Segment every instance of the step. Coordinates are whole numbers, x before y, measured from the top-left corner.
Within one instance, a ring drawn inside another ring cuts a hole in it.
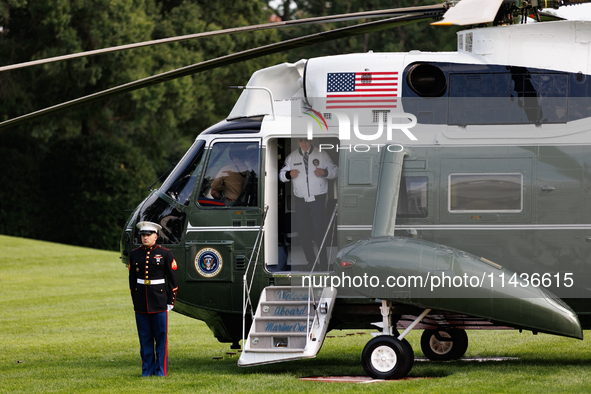
[[[249,351],[253,351],[262,350],[266,351],[271,350],[275,350],[279,352],[284,351],[293,350],[304,351],[306,344],[306,333],[292,333],[288,335],[280,333],[275,333],[271,334],[267,333],[255,333],[250,334],[250,347]]]
[[[306,316],[297,318],[289,317],[273,317],[257,318],[253,324],[255,333],[281,333],[285,334],[292,333],[306,333],[306,329],[308,324],[308,319],[311,323],[314,320]]]
[[[308,301],[310,293],[309,288],[282,286],[271,286],[264,289],[261,295],[249,334],[244,344],[244,348],[237,365],[243,366],[258,365],[315,357],[323,343],[336,297],[336,290],[328,288],[324,289],[312,289],[313,297],[319,305],[325,306],[315,311],[313,305]]]

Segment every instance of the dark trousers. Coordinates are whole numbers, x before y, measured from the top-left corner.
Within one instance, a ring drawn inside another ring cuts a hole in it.
[[[325,270],[327,263],[326,254],[321,251],[320,248],[326,230],[324,214],[325,212],[326,194],[315,195],[315,201],[307,202],[302,198],[296,198],[295,210],[297,226],[297,230],[305,256],[309,265],[313,264],[316,259],[316,255],[313,248],[312,241],[316,243],[318,250],[319,258],[316,268],[321,267]]]
[[[167,376],[167,341],[168,319],[168,312],[164,311],[159,313],[135,313],[137,327],[140,344],[140,351],[142,363],[142,376]]]

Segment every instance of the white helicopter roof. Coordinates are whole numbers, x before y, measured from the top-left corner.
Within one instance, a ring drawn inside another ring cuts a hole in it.
[[[263,69],[254,73],[228,118],[233,118],[272,114],[273,110],[269,94],[262,87],[272,92],[276,115],[289,115],[290,107],[287,102],[305,96],[311,98],[326,98],[327,82],[327,74],[331,72],[398,72],[400,76],[406,66],[417,61],[427,62],[432,61],[471,64],[492,64],[517,66],[576,73],[589,74],[591,33],[591,22],[581,21],[559,21],[551,22],[481,28],[458,32],[458,48],[456,52],[427,52],[413,51],[402,53],[369,53],[339,55],[302,60],[293,64],[287,63]],[[304,77],[306,86],[302,91]]]
[[[416,63],[431,63],[469,65],[473,73],[475,65],[483,64],[483,73],[490,65],[501,71],[506,66],[531,68],[551,73],[589,74],[591,31],[591,22],[575,21],[559,21],[466,30],[458,33],[458,49],[454,52],[427,52],[413,51],[401,53],[376,53],[372,52],[331,56],[302,60],[294,64],[286,63],[257,71],[246,86],[250,89],[244,91],[231,113],[229,119],[264,115],[264,134],[290,134],[297,120],[308,107],[320,115],[325,115],[329,130],[334,130],[336,119],[330,119],[330,112],[347,111],[346,107],[330,107],[330,92],[334,87],[334,79],[343,76],[370,74],[382,78],[386,73],[393,86],[389,92],[396,103],[391,109],[392,114],[405,114],[402,104],[402,88],[406,68]],[[586,118],[562,123],[540,125],[526,124],[510,128],[497,124],[468,125],[442,124],[417,124],[415,120],[413,131],[423,136],[412,144],[432,143],[497,143],[511,141],[517,143],[533,139],[539,142],[566,143],[580,142],[585,134],[584,140],[591,138],[591,132]],[[371,103],[366,109],[359,111],[359,125],[373,126]],[[273,95],[272,101],[269,92]]]

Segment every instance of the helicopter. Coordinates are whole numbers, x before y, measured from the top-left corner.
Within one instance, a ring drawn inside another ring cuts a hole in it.
[[[591,211],[585,204],[591,190],[591,127],[591,84],[588,53],[591,40],[591,23],[572,21],[515,23],[529,15],[540,21],[546,17],[537,2],[463,0],[453,7],[449,4],[334,16],[331,21],[385,16],[389,18],[282,42],[208,61],[117,87],[0,123],[3,128],[117,94],[186,75],[303,45],[422,21],[477,26],[457,33],[457,52],[360,53],[314,58],[265,68],[253,74],[227,118],[200,133],[188,151],[158,189],[152,191],[130,216],[121,238],[121,262],[129,265],[129,252],[141,243],[136,225],[140,220],[161,224],[160,242],[175,253],[180,280],[175,312],[204,321],[219,341],[243,350],[237,365],[249,366],[316,357],[328,332],[334,329],[380,329],[361,351],[363,369],[373,378],[398,379],[410,373],[415,353],[405,337],[412,329],[422,329],[421,350],[431,360],[455,360],[467,351],[469,329],[517,329],[583,339],[583,329],[591,328],[587,263],[591,250]],[[310,143],[338,166],[338,175],[328,182],[321,227],[309,229],[322,234],[313,263],[304,256],[305,234],[295,225],[301,218],[292,184],[280,178],[288,154],[298,151],[298,143]],[[238,160],[243,181],[236,196],[221,198],[214,188],[221,171]],[[252,29],[316,22],[319,18],[259,26]],[[580,2],[545,2],[549,8]]]

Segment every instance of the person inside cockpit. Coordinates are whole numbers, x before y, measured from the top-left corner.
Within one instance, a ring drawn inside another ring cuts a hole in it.
[[[256,146],[252,145],[245,147],[244,144],[233,144],[228,151],[229,156],[232,161],[231,163],[221,168],[211,184],[211,196],[216,199],[223,201],[226,206],[243,205],[251,206],[256,205],[256,201],[251,200],[257,196],[250,193],[244,193],[253,188],[252,182],[256,180]],[[256,192],[256,186],[253,190]]]

